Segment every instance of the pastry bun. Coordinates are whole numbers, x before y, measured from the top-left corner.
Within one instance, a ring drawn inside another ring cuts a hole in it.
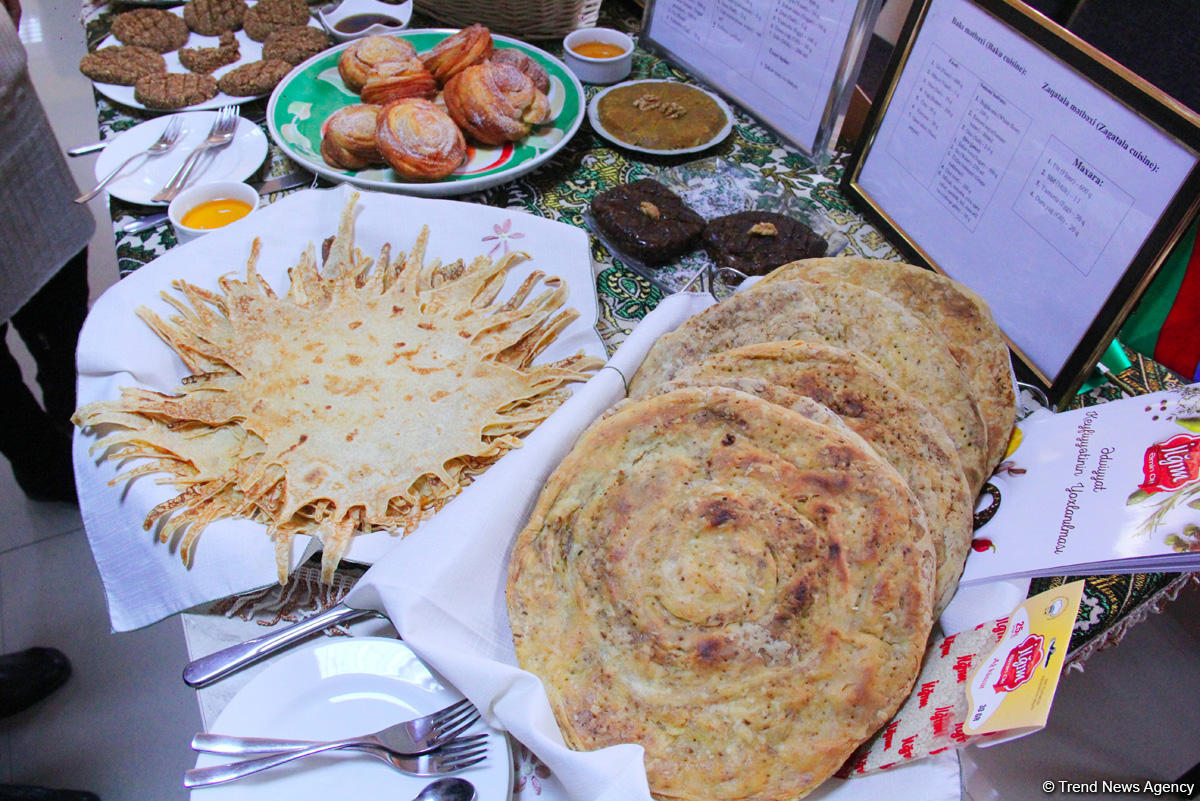
[[[423,62],[441,86],[451,78],[465,69],[484,60],[492,49],[493,42],[489,29],[481,24],[472,24],[445,39],[422,57]]]
[[[385,106],[380,113],[376,133],[377,145],[385,161],[404,179],[416,181],[432,181],[447,177],[466,160],[467,148],[463,133],[441,107],[424,98],[406,98]]]
[[[445,84],[443,98],[450,116],[470,138],[482,144],[497,145],[518,140],[529,134],[533,127],[551,119],[551,108],[546,95],[536,89],[531,79],[518,68],[509,64],[489,61],[466,68]]]
[[[380,65],[390,62],[404,62],[417,57],[415,48],[405,40],[381,35],[371,35],[355,41],[342,51],[338,61],[338,72],[348,89],[356,93],[360,92],[372,71],[376,70]]]
[[[544,67],[527,54],[514,48],[494,48],[488,56],[488,61],[509,64],[518,68],[530,78],[537,89],[544,94],[549,94],[551,85],[549,76]]]
[[[355,104],[340,109],[332,114],[326,122],[319,152],[329,165],[339,169],[360,170],[372,165],[382,164],[384,160],[376,143],[376,132],[380,110],[380,106],[368,104]]]
[[[421,97],[431,99],[437,95],[438,89],[437,82],[419,58],[414,57],[403,61],[390,61],[378,65],[368,73],[360,92],[361,99],[366,103],[383,104],[409,97]]]

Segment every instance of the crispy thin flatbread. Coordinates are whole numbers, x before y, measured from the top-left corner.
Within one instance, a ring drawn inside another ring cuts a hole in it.
[[[279,581],[286,581],[292,537],[299,533],[316,535],[323,543],[322,579],[328,582],[354,534],[388,528],[405,534],[511,448],[567,398],[567,383],[586,379],[602,362],[580,353],[554,363],[534,365],[533,361],[578,314],[564,307],[567,290],[560,280],[536,271],[504,303],[495,303],[510,269],[526,257],[515,251],[494,262],[486,256],[445,265],[424,260],[428,229],[422,229],[412,250],[393,262],[387,245],[376,260],[362,256],[353,243],[355,193],[345,208],[325,265],[318,264],[311,244],[291,274],[287,294],[278,296],[256,271],[259,243],[255,241],[243,281],[223,275],[215,292],[180,281],[164,297],[179,313],[166,321],[145,307],[138,314],[179,356],[192,372],[173,395],[126,387],[119,398],[87,404],[74,415],[76,425],[111,429],[92,448],[113,460],[149,459],[117,479],[164,472],[181,494],[150,511],[145,524],[167,542],[179,532],[181,557],[190,564],[193,544],[205,526],[218,518],[239,517],[263,522],[275,541]]]

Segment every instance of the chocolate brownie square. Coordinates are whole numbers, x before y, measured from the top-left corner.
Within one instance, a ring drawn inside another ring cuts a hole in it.
[[[591,210],[598,226],[618,248],[648,265],[661,265],[691,250],[697,243],[705,224],[703,218],[685,204],[681,198],[661,183],[651,179],[643,179],[608,190],[597,195],[592,201]]]
[[[783,214],[765,211],[744,211],[713,219],[707,223],[704,234],[704,245],[717,268],[729,267],[748,275],[764,275],[779,266],[799,259],[822,257],[828,248],[827,242],[801,221]]]

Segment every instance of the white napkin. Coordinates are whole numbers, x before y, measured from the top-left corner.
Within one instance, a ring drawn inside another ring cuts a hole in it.
[[[367,571],[345,600],[351,606],[385,611],[406,643],[434,669],[472,701],[493,724],[508,731],[548,766],[569,801],[650,801],[641,746],[626,744],[591,752],[574,752],[565,746],[539,678],[517,667],[505,597],[509,552],[548,477],[590,422],[626,394],[621,375],[631,378],[655,339],[714,302],[710,295],[690,294],[671,295],[641,321],[608,364],[617,370],[605,368],[527,438],[524,448],[508,455],[424,526]],[[947,801],[959,798],[957,755],[949,753],[863,779],[831,780],[813,796],[832,801],[866,801],[887,793],[898,800]]]
[[[134,313],[139,306],[149,306],[165,318],[175,312],[159,295],[177,278],[207,288],[216,288],[218,276],[230,273],[243,278],[253,237],[263,242],[257,271],[280,293],[289,285],[285,270],[297,263],[306,247],[334,234],[350,192],[359,191],[356,243],[365,255],[375,257],[385,242],[392,243],[392,258],[410,249],[423,223],[431,228],[426,258],[449,262],[513,249],[527,252],[532,258],[515,266],[500,297],[508,296],[533,269],[561,277],[572,292],[568,301],[581,315],[538,359],[547,363],[582,350],[593,356],[605,357],[604,345],[594,330],[597,314],[588,237],[584,230],[519,211],[476,204],[361,191],[346,185],[333,189],[298,192],[260,209],[243,220],[174,249],[113,285],[94,305],[82,331],[77,355],[79,404],[118,397],[122,387],[138,386],[172,393],[187,371],[180,359]],[[76,431],[74,461],[81,512],[106,594],[113,630],[135,629],[196,605],[276,582],[274,549],[261,524],[225,519],[207,527],[198,542],[191,569],[183,566],[176,547],[158,543],[154,533],[143,531],[142,523],[151,508],[177,493],[148,476],[116,487],[108,484],[121,470],[112,462],[98,462],[88,451],[96,436]],[[356,537],[346,559],[370,564],[401,540],[385,532]],[[292,566],[303,561],[316,544],[298,536]]]
[[[351,606],[385,611],[406,643],[432,667],[474,702],[492,723],[512,733],[550,768],[571,799],[650,800],[640,746],[622,745],[584,754],[565,747],[539,679],[517,667],[505,597],[509,551],[548,477],[589,423],[625,395],[625,387],[655,339],[713,302],[710,296],[690,293],[669,296],[637,326],[605,367],[527,438],[522,448],[507,455],[430,521],[368,570],[345,600]]]

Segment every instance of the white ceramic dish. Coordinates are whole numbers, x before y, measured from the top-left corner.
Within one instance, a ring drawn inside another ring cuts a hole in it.
[[[573,31],[564,38],[564,60],[568,67],[585,83],[598,84],[611,84],[625,79],[631,73],[634,44],[634,40],[625,33],[609,28],[585,28]],[[625,51],[619,56],[601,58],[588,56],[578,53],[574,48],[586,42],[595,42],[614,45]]]
[[[450,687],[399,640],[374,637],[333,638],[280,657],[238,691],[210,728],[215,733],[297,739],[328,740],[373,732],[391,724],[433,712],[463,697]],[[190,796],[197,801],[326,801],[337,798],[411,799],[432,779],[409,776],[364,753],[342,752],[311,757],[227,784],[195,789]],[[456,774],[476,785],[478,801],[508,801],[513,788],[510,738],[480,722],[466,733],[488,733],[488,760]],[[200,754],[196,767],[220,764],[231,759],[224,755]]]
[[[178,114],[184,120],[180,138],[174,147],[165,154],[133,162],[105,188],[113,196],[131,203],[164,206],[168,204],[152,200],[179,168],[193,148],[205,139],[217,113],[212,111],[189,111]],[[239,119],[233,141],[205,157],[193,172],[188,184],[225,180],[241,181],[251,176],[267,156],[268,140],[260,127],[244,119]],[[121,133],[107,146],[96,160],[95,173],[98,180],[130,156],[144,150],[157,139],[173,115],[148,120]]]
[[[255,189],[246,183],[234,181],[218,181],[199,184],[184,190],[168,205],[168,217],[176,235],[176,241],[180,244],[210,233],[220,228],[196,228],[183,224],[187,214],[199,205],[210,201],[227,199],[240,201],[250,206],[250,214],[259,206],[259,194]],[[238,220],[231,220],[228,225]]]
[[[669,82],[662,79],[643,79],[624,82],[603,89],[594,96],[588,106],[587,117],[594,130],[604,138],[616,145],[626,149],[638,152],[657,155],[678,155],[701,152],[723,141],[732,130],[734,115],[728,104],[719,96],[712,92],[692,84],[687,85],[707,95],[714,100],[724,113],[726,120],[725,124],[715,135],[705,142],[692,147],[667,149],[654,149],[631,144],[619,138],[605,128],[599,117],[598,106],[602,98],[612,91],[631,85]]]
[[[322,8],[316,9],[316,17],[328,34],[339,43],[346,42],[372,35],[379,35],[396,32],[406,27],[411,19],[413,6],[412,0],[397,2],[393,0],[341,0],[339,5],[327,12]],[[343,25],[353,25],[356,17],[365,15],[389,17],[397,24],[377,23],[364,27],[343,30]]]
[[[239,30],[234,33],[239,46],[239,59],[233,63],[216,69],[212,74],[216,78],[242,64],[260,60],[262,52],[262,43],[251,40],[244,30]],[[93,81],[94,89],[107,98],[128,107],[143,109],[148,108],[134,98],[134,87]],[[185,108],[189,110],[214,109],[226,105],[243,103],[266,95],[240,97],[218,92],[212,99]],[[184,47],[195,48],[209,48],[218,46],[219,36],[205,36],[192,32]],[[190,72],[179,63],[178,50],[163,54],[168,72],[183,73]],[[110,35],[101,41],[99,47],[116,46],[122,43]],[[167,9],[174,14],[182,16],[182,6]],[[311,24],[316,28],[316,21]]]

